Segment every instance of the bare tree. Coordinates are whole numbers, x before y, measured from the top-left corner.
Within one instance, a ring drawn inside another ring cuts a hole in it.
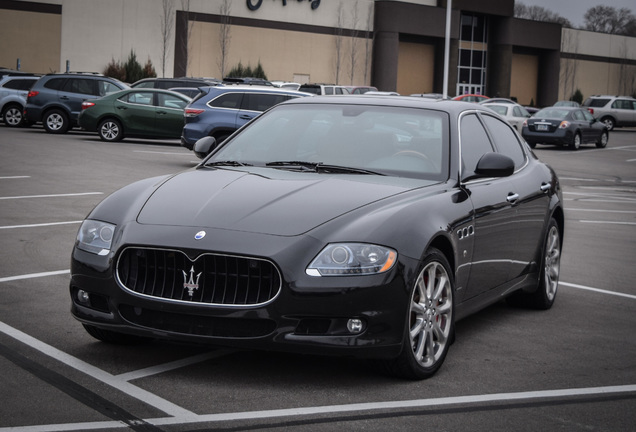
[[[169,48],[169,44],[171,37],[174,23],[173,19],[174,15],[174,9],[172,0],[162,0],[162,13],[160,17],[160,26],[162,47],[161,60],[162,77],[165,77],[166,60],[167,60]]]
[[[183,19],[185,20],[184,25],[186,29],[186,33],[185,37],[182,41],[181,48],[183,50],[186,67],[185,70],[185,76],[189,76],[191,62],[190,53],[191,36],[193,27],[193,22],[190,18],[190,0],[181,0],[182,9],[184,10]]]
[[[632,35],[636,24],[636,18],[629,8],[623,8],[619,9],[609,6],[598,5],[589,9],[584,16],[584,29],[592,31],[613,34]]]
[[[372,33],[373,19],[373,3],[371,3],[369,7],[365,33],[365,50],[364,73],[364,84],[369,83],[368,78],[369,64],[370,66],[371,45],[372,39],[368,36]]]
[[[220,76],[221,80],[225,77],[225,73],[229,51],[231,37],[230,33],[231,27],[230,22],[231,8],[231,4],[230,0],[223,0],[220,7],[221,22],[219,32],[220,55],[217,61],[221,75]]]
[[[563,34],[562,46],[561,51],[570,53],[571,56],[568,56],[564,61],[560,72],[561,74],[561,81],[565,99],[571,99],[576,90],[577,55],[579,48],[579,34],[572,31],[568,31]]]
[[[343,6],[342,1],[338,4],[337,15],[337,23],[335,31],[335,46],[336,50],[335,67],[335,84],[339,84],[339,78],[342,60],[342,46],[344,30],[344,17]]]
[[[357,56],[358,34],[357,30],[358,22],[358,0],[356,0],[352,13],[351,27],[352,29],[350,41],[350,70],[349,74],[350,80],[350,85],[353,85],[353,83],[355,72],[355,68],[357,61]]]
[[[514,16],[517,18],[547,22],[554,22],[560,24],[564,27],[572,28],[573,26],[569,20],[545,8],[538,6],[528,6],[516,0],[514,10]]]

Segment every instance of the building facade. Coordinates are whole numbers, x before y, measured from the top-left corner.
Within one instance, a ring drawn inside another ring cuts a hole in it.
[[[69,70],[102,72],[111,61],[125,62],[132,50],[143,65],[149,59],[159,76],[191,76],[220,78],[238,64],[254,67],[260,64],[270,80],[331,83],[345,85],[373,85],[384,91],[396,91],[402,94],[442,92],[444,80],[444,57],[447,0],[44,0],[34,1],[0,0],[0,35],[4,43],[0,55],[0,66],[29,72],[44,73]],[[514,19],[514,0],[453,0],[451,15],[448,95],[472,93],[515,98],[522,104],[549,105],[560,99],[569,99],[577,89],[586,97],[592,94],[636,94],[636,38],[602,34],[564,28],[557,24]]]

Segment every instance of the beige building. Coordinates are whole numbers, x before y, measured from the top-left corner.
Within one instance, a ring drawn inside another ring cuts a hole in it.
[[[46,0],[34,1],[0,0],[0,35],[4,43],[0,55],[0,66],[35,73],[66,71],[103,71],[111,60],[125,62],[132,49],[142,64],[150,60],[159,76],[193,76],[222,78],[222,73],[240,64],[255,67],[260,63],[270,80],[334,83],[345,85],[374,85],[380,89],[404,94],[443,92],[446,0],[84,0]],[[568,99],[578,88],[586,97],[592,94],[636,94],[636,38],[602,34],[563,28],[556,24],[513,19],[514,0],[454,0],[451,18],[450,59],[448,94],[479,93],[491,96],[516,97],[521,104],[548,105],[559,99]]]

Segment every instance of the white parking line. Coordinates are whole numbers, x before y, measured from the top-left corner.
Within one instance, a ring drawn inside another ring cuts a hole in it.
[[[182,416],[186,418],[192,417],[194,413],[139,387],[135,386],[83,361],[39,340],[0,321],[0,332],[1,332],[17,340],[40,352],[96,379],[130,396],[146,403],[162,411],[171,416]]]
[[[42,198],[65,197],[77,196],[92,195],[100,195],[104,192],[87,192],[85,193],[63,194],[40,195],[19,196],[1,197],[0,196],[0,200],[19,199],[38,198]]]
[[[65,274],[70,274],[70,270],[63,270],[59,271],[56,271],[37,273],[22,275],[0,278],[0,282],[5,282],[17,280],[29,279],[43,277],[58,275]]]
[[[77,224],[83,222],[81,221],[68,221],[64,222],[60,222],[46,223],[36,224],[22,225],[4,226],[0,226],[0,229],[11,229],[24,228],[43,227],[60,225],[71,224]]]
[[[559,282],[559,286],[563,285],[563,286],[596,292],[608,295],[612,295],[617,296],[624,297],[636,300],[636,295],[632,295],[618,292],[611,291],[594,288],[581,285],[563,282]]]
[[[131,381],[137,379],[159,374],[184,367],[216,358],[222,357],[235,351],[224,349],[198,355],[151,367],[117,375],[116,378],[126,381]]]
[[[0,180],[11,179],[19,179],[32,178],[29,176],[2,176],[1,178],[0,176]]]
[[[628,222],[608,221],[604,221],[584,220],[579,220],[579,222],[584,223],[604,224],[624,225],[636,225],[636,222]]]

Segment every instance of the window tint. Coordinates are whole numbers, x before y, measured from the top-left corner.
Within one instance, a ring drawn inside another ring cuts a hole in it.
[[[137,92],[132,92],[120,98],[122,101],[134,104],[147,105],[153,105],[153,93],[149,92],[139,91]]]
[[[486,132],[481,123],[475,114],[471,114],[463,117],[461,121],[461,126],[460,130],[461,134],[462,175],[462,180],[474,175],[477,163],[484,154],[490,152],[494,152]]]
[[[74,93],[92,95],[97,95],[96,89],[94,87],[94,82],[93,80],[78,78],[72,78],[67,80],[62,89],[64,91]]]
[[[584,106],[597,107],[602,107],[606,105],[610,100],[611,99],[603,98],[599,98],[595,99],[588,99],[584,102]]]
[[[154,81],[145,81],[135,85],[135,88],[154,88]]]
[[[253,111],[257,111],[261,112],[288,99],[286,95],[272,94],[246,93],[242,106],[243,109]]]
[[[100,96],[104,96],[121,90],[121,89],[112,83],[107,81],[102,80],[98,80],[97,82],[98,86],[98,93]]]
[[[573,114],[574,119],[576,120],[583,121],[584,119],[584,114],[583,116],[582,111],[574,111]]]
[[[624,109],[630,110],[634,109],[632,102],[633,101],[627,100],[623,100],[619,99],[615,101],[614,101],[611,108]]]
[[[184,109],[187,104],[185,100],[179,98],[173,95],[165,94],[158,94],[158,106],[173,109]]]
[[[581,112],[583,112],[583,115],[586,121],[590,121],[590,122],[594,121],[594,117],[589,113],[590,112],[586,110]]]
[[[3,86],[3,88],[5,88],[17,90],[29,90],[33,85],[36,81],[36,80],[17,79],[13,79],[6,82]]]
[[[239,109],[241,105],[241,102],[243,95],[242,93],[229,93],[222,95],[213,100],[207,103],[209,106],[214,107],[232,109]]]
[[[50,89],[56,90],[60,90],[66,80],[66,78],[52,78],[44,83],[44,87]]]
[[[159,81],[156,81],[155,87],[158,88],[163,89],[167,89],[175,87],[181,85],[181,82],[176,80],[163,80]]]
[[[514,161],[516,170],[525,164],[525,154],[517,137],[509,125],[494,117],[486,115],[483,116],[486,125],[490,132],[498,151],[503,154],[509,157]]]
[[[333,87],[329,86],[325,86],[324,89],[324,94],[327,95],[332,95],[334,94],[334,90]]]

